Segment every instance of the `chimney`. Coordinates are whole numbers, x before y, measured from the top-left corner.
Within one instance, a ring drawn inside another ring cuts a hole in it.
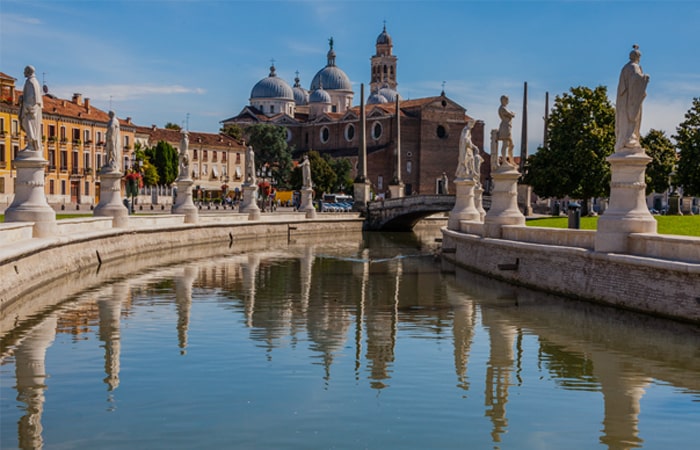
[[[126,123],[129,124],[131,124],[131,117],[127,117],[126,119]]]
[[[74,93],[73,95],[72,102],[80,106],[81,104],[82,106],[82,95],[79,93]]]
[[[66,107],[66,100],[61,100],[62,107]]]
[[[88,113],[90,113],[90,100],[89,98],[85,98],[84,102],[85,108]]]
[[[152,131],[156,131],[157,127],[155,124],[151,124],[153,125],[151,127]]]

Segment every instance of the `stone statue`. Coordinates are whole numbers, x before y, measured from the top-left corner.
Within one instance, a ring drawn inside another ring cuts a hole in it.
[[[299,165],[302,169],[302,179],[303,177],[302,185],[302,189],[312,189],[313,183],[311,177],[311,172],[310,163],[308,159],[308,155],[306,153],[303,157],[302,163]]]
[[[513,163],[513,150],[514,146],[512,136],[512,120],[515,116],[514,112],[507,109],[509,99],[506,95],[502,95],[500,99],[501,105],[498,110],[498,113],[501,120],[498,131],[498,141],[502,141],[503,143],[501,150],[501,155],[503,159],[503,163]]]
[[[246,184],[251,185],[257,185],[256,179],[255,168],[255,155],[252,146],[248,146],[246,157]]]
[[[23,150],[42,152],[41,137],[42,109],[43,105],[42,91],[38,81],[35,76],[35,70],[33,66],[29,65],[24,68],[24,73],[26,80],[23,91],[19,112],[19,117],[22,129],[26,132],[27,145]]]
[[[498,146],[498,129],[492,129],[490,133],[490,143],[491,141],[490,147],[491,151],[490,155],[491,165],[492,171],[499,167]]]
[[[108,123],[106,135],[106,143],[107,163],[106,165],[113,169],[119,169],[119,163],[121,159],[120,142],[120,128],[118,119],[114,111],[110,110],[108,114],[110,118]]]
[[[455,176],[456,179],[463,179],[471,176],[475,174],[474,169],[474,153],[478,154],[478,148],[472,143],[471,134],[471,130],[473,127],[475,122],[474,120],[470,120],[462,131],[459,142],[459,159]]]
[[[480,153],[479,148],[474,144],[472,148],[473,150],[473,164],[472,173],[477,183],[480,183],[481,166],[484,160]]]
[[[616,120],[615,125],[616,139],[615,152],[621,151],[626,148],[631,149],[641,149],[640,140],[640,127],[642,115],[642,103],[646,95],[646,90],[649,80],[649,74],[644,74],[639,64],[641,56],[638,45],[634,45],[629,55],[630,60],[621,70],[617,92],[616,109]]]
[[[449,182],[448,183],[448,178],[445,172],[443,172],[441,177],[442,191],[441,193],[446,195],[449,194],[449,190],[448,186]]]
[[[179,161],[179,179],[185,179],[189,177],[189,161],[188,152],[189,140],[188,131],[183,130],[180,144]]]

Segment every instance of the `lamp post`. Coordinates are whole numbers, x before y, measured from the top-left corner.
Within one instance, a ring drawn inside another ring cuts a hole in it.
[[[272,171],[266,162],[257,172],[257,176],[262,179],[262,187],[261,191],[263,196],[262,203],[262,211],[265,212],[266,208],[266,203],[268,202],[270,189],[270,184],[266,184],[266,179],[270,178],[271,180],[272,175]]]

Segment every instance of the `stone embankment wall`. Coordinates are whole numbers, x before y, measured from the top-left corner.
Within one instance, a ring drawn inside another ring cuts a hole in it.
[[[49,238],[31,238],[32,224],[14,223],[0,224],[0,318],[5,317],[20,306],[14,304],[20,297],[23,301],[31,301],[31,292],[57,280],[74,277],[76,273],[90,277],[104,265],[140,266],[141,261],[158,262],[150,256],[156,255],[160,258],[169,253],[179,254],[186,260],[188,248],[193,254],[195,248],[212,245],[232,249],[244,247],[246,242],[277,238],[288,240],[331,233],[336,234],[360,233],[364,222],[356,215],[326,216],[313,220],[306,220],[303,214],[275,214],[256,221],[247,221],[247,214],[223,217],[219,216],[201,216],[197,224],[184,224],[184,216],[173,215],[153,216],[134,216],[129,219],[129,226],[125,228],[111,228],[111,218],[89,218],[58,221],[59,234]]]
[[[463,224],[460,232],[443,229],[443,258],[460,266],[498,279],[565,296],[587,300],[689,322],[700,324],[700,239],[646,234],[634,234],[629,237],[633,254],[620,254],[593,252],[595,232],[580,230],[559,230],[518,226],[503,226],[503,239],[482,238],[482,224]]]

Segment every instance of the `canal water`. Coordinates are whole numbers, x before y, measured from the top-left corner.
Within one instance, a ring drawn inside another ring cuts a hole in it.
[[[372,234],[268,241],[239,241],[160,254],[99,266],[43,287],[3,316],[0,345],[0,448],[93,449],[195,449],[203,448],[279,449],[569,449],[692,448],[700,437],[700,330],[695,327],[555,297],[503,284],[445,264],[438,256],[435,229],[418,233]]]

